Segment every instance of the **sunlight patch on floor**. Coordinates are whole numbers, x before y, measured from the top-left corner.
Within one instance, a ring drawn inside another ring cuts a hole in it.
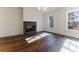
[[[74,40],[68,39],[66,39],[60,51],[61,52],[79,52],[79,42]]]
[[[34,36],[24,39],[27,40],[28,43],[30,43],[34,41],[38,40],[46,36],[51,35],[48,33],[44,33]]]

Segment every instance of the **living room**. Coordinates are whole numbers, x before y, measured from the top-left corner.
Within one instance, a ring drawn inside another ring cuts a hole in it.
[[[79,59],[79,27],[79,1],[77,0],[0,0],[0,58],[3,59]]]
[[[69,22],[67,21],[71,19],[67,19],[68,17],[66,16],[72,17],[71,16],[71,15],[69,16],[70,13],[74,12],[75,16],[76,15],[75,11],[76,13],[76,10],[78,15],[78,7],[0,7],[0,40],[1,38],[0,43],[0,51],[27,51],[32,52],[30,51],[36,52],[34,51],[41,52],[60,52],[64,51],[65,53],[65,51],[72,52],[70,51],[74,52],[78,52],[79,46],[78,48],[79,44],[78,46],[79,39],[78,41],[79,35],[78,36],[79,32],[78,29],[74,30],[74,28],[71,28],[67,26],[71,26]],[[64,44],[66,48],[63,48]],[[47,45],[47,47],[43,47],[45,46]],[[75,23],[76,22],[72,23],[75,24]],[[65,42],[66,40],[66,44]],[[69,11],[69,14],[68,13]],[[12,43],[14,44],[11,44]],[[22,45],[24,46],[21,46]],[[29,46],[31,47],[28,47]],[[53,47],[50,47],[51,46]]]

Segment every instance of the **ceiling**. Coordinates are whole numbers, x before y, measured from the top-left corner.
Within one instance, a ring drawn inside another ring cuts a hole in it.
[[[45,12],[47,13],[55,10],[56,9],[60,8],[58,7],[48,7]]]
[[[47,7],[45,11],[42,9],[41,10],[42,12],[47,13],[48,13],[55,10],[56,9],[61,8],[59,7]]]
[[[42,9],[39,10],[39,7],[35,7],[36,8],[33,7],[35,9],[36,9],[41,12],[44,13],[48,13],[57,9],[61,8],[63,7],[40,7]],[[26,8],[32,8],[31,6]],[[44,8],[46,8],[46,10],[44,12]]]

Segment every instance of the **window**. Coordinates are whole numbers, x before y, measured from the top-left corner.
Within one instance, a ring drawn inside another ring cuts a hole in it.
[[[67,14],[67,29],[75,30],[79,30],[79,9],[74,9],[76,10],[68,11]]]
[[[53,28],[54,26],[54,17],[53,16],[49,16],[48,23],[49,23],[49,27]]]

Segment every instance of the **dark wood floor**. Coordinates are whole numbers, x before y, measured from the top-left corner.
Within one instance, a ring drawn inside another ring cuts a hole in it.
[[[39,40],[37,40],[31,43],[26,43],[28,42],[24,39],[27,37],[23,36],[20,36],[22,35],[18,36],[8,37],[4,38],[0,38],[0,50],[1,52],[5,51],[5,52],[9,51],[10,52],[25,52],[23,51],[30,52],[55,52],[60,51],[61,48],[66,37],[67,39],[67,37],[61,35],[53,34],[49,33],[51,34],[47,36],[42,38]]]

